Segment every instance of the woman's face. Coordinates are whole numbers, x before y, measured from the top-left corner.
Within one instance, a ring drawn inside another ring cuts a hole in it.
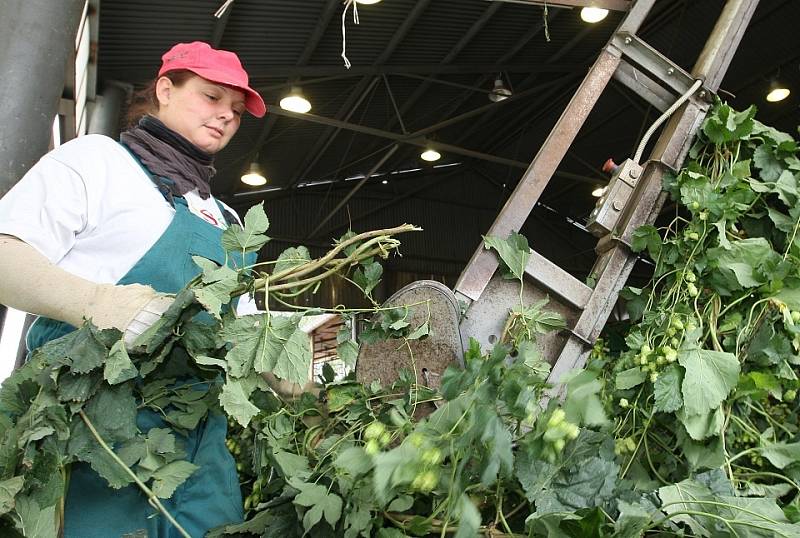
[[[224,148],[238,129],[245,106],[245,97],[244,92],[209,81],[199,76],[193,76],[180,86],[176,86],[169,78],[161,77],[156,84],[156,93],[159,103],[159,109],[157,116],[165,125],[183,136],[203,151],[214,154]]]

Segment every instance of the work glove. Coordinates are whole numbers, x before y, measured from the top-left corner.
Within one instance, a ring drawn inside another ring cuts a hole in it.
[[[171,296],[158,293],[150,287],[138,284],[126,285],[98,284],[79,277],[54,265],[33,247],[15,237],[0,234],[0,303],[19,310],[65,322],[79,328],[88,318],[100,329],[115,328],[123,331],[126,347],[130,350],[135,339],[160,318],[175,299]]]

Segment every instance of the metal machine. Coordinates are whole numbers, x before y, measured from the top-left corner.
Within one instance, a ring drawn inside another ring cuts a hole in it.
[[[669,170],[679,170],[756,8],[759,0],[728,0],[691,73],[685,71],[635,35],[656,1],[640,0],[632,2],[625,18],[603,49],[486,235],[505,237],[520,230],[612,76],[663,113],[645,135],[634,157],[622,162],[590,218],[589,230],[600,238],[595,249],[598,255],[593,271],[597,283],[591,288],[534,250],[525,269],[524,302],[529,304],[549,296],[550,308],[560,313],[567,322],[567,330],[547,335],[540,342],[543,354],[552,365],[549,381],[556,382],[567,371],[584,365],[592,345],[602,331],[638,256],[629,249],[633,230],[656,219],[666,198],[661,189],[662,177]],[[395,294],[388,302],[394,305],[418,303],[425,296],[437,305],[438,316],[432,316],[434,341],[415,342],[408,348],[364,346],[358,358],[357,376],[361,380],[392,379],[400,363],[416,372],[418,383],[435,386],[435,378],[449,361],[462,362],[463,346],[472,336],[485,347],[494,343],[501,333],[511,307],[519,302],[518,282],[503,279],[497,271],[499,263],[496,254],[479,245],[451,292],[446,287],[425,281],[414,283]],[[639,163],[648,140],[662,122],[667,122],[645,162]],[[459,317],[458,303],[466,307],[459,326],[460,336],[455,334],[452,320]],[[574,1],[552,1],[548,4],[583,5]],[[620,2],[592,2],[598,8]],[[418,308],[414,316],[425,316]]]

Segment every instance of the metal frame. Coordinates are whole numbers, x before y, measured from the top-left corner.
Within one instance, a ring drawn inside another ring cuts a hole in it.
[[[622,63],[622,54],[629,56],[661,84],[679,92],[688,80],[699,78],[705,81],[705,89],[696,94],[672,117],[660,136],[612,234],[600,240],[599,246],[604,249],[591,272],[598,276],[594,288],[590,289],[537,253],[533,253],[525,273],[534,280],[540,291],[554,292],[567,302],[560,306],[572,311],[572,326],[566,339],[549,346],[553,367],[549,380],[555,383],[563,373],[584,364],[590,344],[598,337],[637,259],[629,247],[630,236],[637,227],[656,218],[664,201],[660,180],[666,171],[680,167],[709,106],[709,92],[716,91],[759,0],[728,0],[691,74],[680,71],[668,60],[637,37],[636,33],[653,5],[655,0],[639,0],[633,6],[592,67],[487,234],[504,237],[522,227],[598,99]],[[469,304],[481,304],[480,309],[493,309],[498,317],[506,313],[508,305],[500,305],[491,298],[479,301],[494,275],[499,263],[495,255],[480,245],[455,285],[455,293]],[[656,92],[648,91],[645,100]]]

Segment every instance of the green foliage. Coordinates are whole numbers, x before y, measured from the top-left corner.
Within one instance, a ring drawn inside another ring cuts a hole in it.
[[[0,535],[56,538],[63,524],[63,500],[70,464],[85,461],[114,489],[137,482],[156,506],[158,498],[169,498],[197,469],[184,449],[185,437],[211,412],[223,411],[244,427],[271,401],[262,373],[271,373],[281,380],[305,383],[311,362],[309,336],[299,328],[302,313],[288,317],[268,314],[237,318],[228,306],[232,299],[247,291],[270,290],[272,285],[288,287],[300,277],[314,283],[334,272],[344,273],[360,263],[378,264],[374,259],[388,256],[399,244],[391,234],[415,229],[407,225],[351,237],[352,254],[337,259],[333,272],[328,261],[311,260],[303,246],[283,254],[275,265],[283,274],[275,276],[194,256],[193,260],[201,272],[177,296],[167,312],[127,350],[119,330],[99,330],[89,322],[75,331],[36,350],[25,364],[0,386]],[[269,224],[260,205],[247,212],[243,227],[231,226],[223,235],[223,246],[230,251],[242,253],[258,250],[268,239],[264,234]],[[328,522],[337,521],[336,498],[329,497],[321,508],[311,506],[309,522],[319,513]],[[275,463],[285,463],[295,476],[303,476],[302,466],[296,462],[289,466],[294,454],[284,451],[275,454]],[[290,520],[276,516],[264,529],[278,529]],[[351,364],[358,347],[343,341]],[[140,432],[136,418],[157,426]]]

